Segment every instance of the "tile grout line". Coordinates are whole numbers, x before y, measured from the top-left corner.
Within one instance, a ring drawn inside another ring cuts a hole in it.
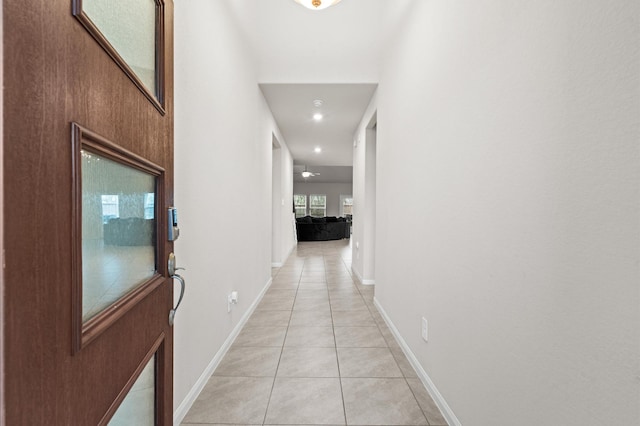
[[[342,373],[340,367],[340,363],[338,353],[337,340],[335,334],[335,325],[333,317],[333,308],[331,302],[331,294],[328,290],[329,303],[330,313],[331,314],[332,326],[333,335],[336,354],[336,359],[338,370],[339,381],[343,410],[344,419],[345,425],[348,425],[347,421],[346,410],[346,404],[344,396],[343,384],[342,379]],[[328,289],[328,284],[327,286],[327,291]]]
[[[265,425],[269,408],[273,394],[273,391],[275,387],[275,383],[282,358],[287,337],[293,313],[293,305],[292,305],[286,330],[281,349],[280,354],[274,375],[273,382],[270,390],[264,415],[262,425]],[[294,306],[295,302],[301,278],[298,278],[298,285],[296,288],[296,294],[294,297]],[[301,272],[302,275],[302,269]]]

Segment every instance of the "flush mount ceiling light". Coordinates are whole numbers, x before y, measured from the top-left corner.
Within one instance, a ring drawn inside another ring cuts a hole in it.
[[[314,120],[318,121],[322,120],[323,116],[321,113],[315,113],[313,116]]]
[[[340,2],[340,0],[294,0],[299,4],[309,9],[314,10],[320,10],[325,9],[336,4]]]
[[[319,147],[316,147],[314,150],[315,153],[321,153],[322,151],[323,150]]]

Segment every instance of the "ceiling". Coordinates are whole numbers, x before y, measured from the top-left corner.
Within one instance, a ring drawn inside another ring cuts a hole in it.
[[[378,83],[378,64],[382,46],[386,39],[382,26],[389,13],[390,4],[401,0],[343,0],[336,5],[321,11],[314,11],[304,8],[293,0],[227,0],[227,4],[249,46],[253,49],[259,83]]]
[[[311,166],[353,166],[353,140],[354,134],[368,104],[377,86],[373,84],[262,84],[260,86],[296,164]],[[312,117],[316,113],[322,113],[322,120],[317,121]],[[322,106],[317,107],[313,105],[313,100],[322,100]],[[313,152],[316,147],[322,148],[320,153]]]
[[[377,86],[380,55],[387,40],[385,29],[401,3],[406,4],[408,0],[343,0],[333,7],[320,11],[311,11],[290,0],[228,0],[227,4],[236,20],[240,30],[254,54],[258,82],[296,164],[312,166],[352,167],[353,135]],[[328,180],[332,174],[340,175],[345,169],[327,169],[321,175],[323,180]],[[315,122],[312,117],[315,110],[321,110],[325,117],[321,122]],[[313,104],[314,99],[323,99],[323,106],[317,109]],[[322,153],[316,155],[312,150],[317,146],[322,147]]]

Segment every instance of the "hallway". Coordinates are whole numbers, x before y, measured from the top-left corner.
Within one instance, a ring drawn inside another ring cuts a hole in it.
[[[300,243],[281,269],[273,269],[273,283],[183,421],[182,425],[221,424],[252,425],[298,424],[366,425],[447,425],[418,378],[373,303],[374,286],[361,286],[351,278],[351,248],[348,240]]]

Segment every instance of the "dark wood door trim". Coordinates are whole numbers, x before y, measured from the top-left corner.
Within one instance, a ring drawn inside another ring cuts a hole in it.
[[[168,253],[165,253],[166,227],[161,225],[166,223],[165,211],[157,206],[164,206],[165,182],[164,169],[150,161],[127,150],[96,133],[76,123],[71,123],[72,167],[72,192],[73,196],[72,235],[72,318],[73,326],[72,353],[75,354],[97,337],[158,287],[167,281],[167,267],[163,259],[168,258]],[[82,316],[83,284],[82,241],[82,189],[81,150],[95,153],[119,163],[142,171],[156,177],[156,242],[156,274],[84,324]]]

